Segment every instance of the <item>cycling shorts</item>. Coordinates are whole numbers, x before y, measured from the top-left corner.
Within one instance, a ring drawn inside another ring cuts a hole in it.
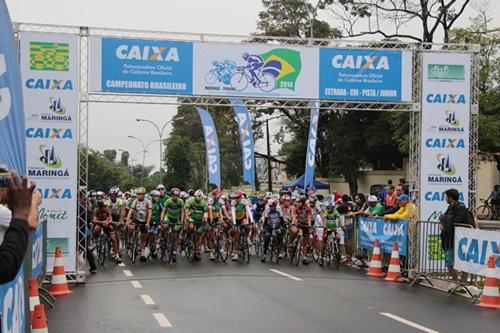
[[[194,224],[195,228],[195,231],[200,234],[203,233],[204,230],[204,228],[205,230],[203,221],[196,221],[192,220],[191,219],[190,224]]]
[[[141,233],[146,233],[148,232],[148,228],[146,226],[146,222],[141,222],[137,220],[133,220],[133,224],[138,226]]]

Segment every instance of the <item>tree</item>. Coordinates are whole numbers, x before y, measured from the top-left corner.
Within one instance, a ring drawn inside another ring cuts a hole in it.
[[[103,155],[110,161],[115,161],[117,155],[117,151],[113,149],[103,150]]]
[[[165,181],[167,188],[178,187],[183,189],[187,189],[193,186],[193,166],[195,159],[195,154],[192,146],[189,140],[185,136],[175,135],[168,140],[166,148],[166,154],[167,158],[166,162],[167,170],[165,177]]]
[[[350,37],[356,37],[370,35],[379,35],[385,38],[399,38],[422,42],[434,42],[435,35],[440,27],[443,34],[443,39],[445,43],[449,42],[449,33],[457,21],[462,15],[469,4],[471,0],[324,0],[322,5],[330,10],[334,17],[342,22],[345,34]],[[415,23],[420,26],[421,34],[417,35],[403,32],[407,26]]]
[[[123,166],[128,167],[129,165],[129,159],[130,155],[128,151],[122,151],[120,159],[120,162]]]

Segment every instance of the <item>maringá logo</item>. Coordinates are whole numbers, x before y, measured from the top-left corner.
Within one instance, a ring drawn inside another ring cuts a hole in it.
[[[241,66],[237,66],[236,61],[229,59],[225,59],[221,61],[216,60],[212,61],[213,68],[206,74],[205,79],[207,85],[204,89],[211,90],[220,90],[222,84],[222,90],[231,91],[242,91],[251,86],[264,92],[268,92],[278,89],[287,89],[295,91],[296,81],[301,71],[301,59],[300,52],[293,50],[282,48],[278,48],[262,54],[252,54],[246,53],[242,54],[242,58],[246,63]]]
[[[464,65],[456,65],[432,64],[428,64],[428,80],[455,81],[464,81],[465,77]]]
[[[456,116],[454,111],[447,110],[446,113],[446,119],[445,117],[446,122],[452,126],[457,127],[460,125],[460,121],[459,120]]]
[[[67,43],[34,42],[30,42],[30,70],[51,71],[69,71],[69,44]]]
[[[61,102],[61,98],[57,98],[57,99],[53,97],[49,97],[49,110],[58,115],[65,115],[67,111],[65,106],[63,106]]]
[[[447,154],[437,154],[436,157],[438,161],[437,168],[439,170],[444,174],[448,176],[454,176],[456,173],[456,169],[452,162],[450,160],[450,156]]]
[[[71,122],[73,118],[69,115],[67,115],[67,110],[66,106],[62,102],[61,98],[49,97],[49,104],[48,109],[51,113],[41,113],[41,120],[45,122]]]
[[[59,169],[62,165],[62,161],[60,157],[56,154],[54,146],[50,147],[48,147],[43,144],[39,146],[39,150],[41,154],[40,159],[41,162],[46,166],[53,169]]]

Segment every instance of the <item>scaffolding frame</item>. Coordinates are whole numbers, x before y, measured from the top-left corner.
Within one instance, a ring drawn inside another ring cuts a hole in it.
[[[320,109],[326,111],[397,111],[410,112],[409,154],[410,196],[412,202],[418,203],[420,194],[419,189],[420,179],[421,103],[422,71],[421,66],[422,52],[439,52],[472,53],[470,140],[469,189],[469,206],[475,209],[476,201],[476,175],[478,167],[478,134],[479,72],[478,45],[468,44],[410,43],[394,41],[370,41],[309,38],[276,37],[253,35],[206,34],[140,30],[133,30],[25,23],[14,23],[16,32],[34,32],[56,34],[67,34],[79,36],[79,61],[80,65],[79,80],[79,134],[78,189],[88,189],[88,153],[89,107],[90,103],[119,103],[206,106],[228,106],[227,97],[213,96],[202,96],[104,93],[91,92],[89,84],[90,62],[89,38],[94,36],[107,37],[200,42],[205,42],[278,45],[311,47],[327,47],[361,49],[386,49],[411,51],[413,56],[413,73],[412,100],[408,102],[374,102],[321,100]],[[273,98],[276,107],[294,109],[310,109],[310,99]],[[410,270],[416,267],[418,260],[418,249],[416,228],[410,229],[409,266]],[[84,265],[79,267],[78,272],[68,273],[68,278],[75,282],[86,282],[86,261]],[[262,98],[241,98],[247,107],[261,107],[270,99]],[[85,230],[78,229],[78,252],[83,253],[86,260],[87,242],[80,242],[86,237]],[[87,223],[87,214],[79,216],[79,223]]]

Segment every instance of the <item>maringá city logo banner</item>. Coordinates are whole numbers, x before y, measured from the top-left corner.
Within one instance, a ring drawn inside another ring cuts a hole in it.
[[[210,114],[205,110],[201,108],[197,107],[198,114],[199,114],[203,129],[205,141],[206,149],[206,153],[207,167],[209,179],[209,183],[221,188],[220,156],[219,152],[219,148],[218,139],[215,126],[212,118]]]
[[[240,135],[240,139],[242,147],[243,169],[243,180],[247,183],[254,189],[255,187],[255,171],[254,148],[254,144],[252,126],[252,122],[247,108],[244,104],[242,100],[232,99],[230,101],[234,109],[236,115],[236,119],[239,126]]]

